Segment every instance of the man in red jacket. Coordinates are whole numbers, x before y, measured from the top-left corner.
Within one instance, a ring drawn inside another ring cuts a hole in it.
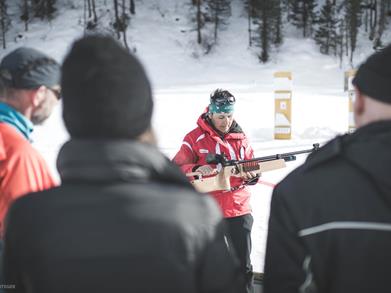
[[[216,167],[208,164],[206,159],[208,154],[216,154],[225,155],[228,160],[241,160],[253,158],[253,150],[249,144],[246,136],[239,125],[234,119],[233,115],[235,102],[235,98],[228,90],[217,89],[211,95],[209,105],[203,114],[198,118],[197,127],[186,135],[180,149],[172,160],[186,173],[197,171],[206,176],[211,175],[217,172]],[[211,193],[220,206],[226,220],[232,244],[240,260],[242,269],[246,279],[246,292],[252,292],[252,269],[250,257],[251,249],[251,230],[253,222],[253,218],[251,214],[250,199],[250,194],[247,185],[255,184],[259,178],[254,172],[247,172],[242,178],[232,177],[230,179],[232,187],[230,191],[215,191]]]
[[[49,171],[47,166],[42,157],[31,145],[31,133],[35,124],[40,124],[48,118],[59,99],[59,87],[60,69],[59,65],[55,60],[32,48],[20,47],[3,58],[0,64],[0,82],[1,86],[0,99],[0,235],[3,235],[3,220],[12,201],[26,193],[50,188],[55,185],[55,181]]]

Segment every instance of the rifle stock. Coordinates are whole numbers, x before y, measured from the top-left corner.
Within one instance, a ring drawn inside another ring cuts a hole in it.
[[[234,172],[235,166],[228,166],[223,168],[220,172],[213,176],[203,177],[201,173],[195,172],[192,173],[197,173],[196,178],[190,181],[193,186],[194,186],[196,190],[202,193],[207,193],[212,191],[223,190],[227,191],[231,190],[230,178]],[[189,173],[185,175],[189,177],[195,175],[189,175]]]
[[[203,177],[201,173],[197,172],[187,173],[186,176],[190,177],[195,176],[196,178],[190,181],[197,191],[203,193],[207,193],[220,190],[229,191],[231,190],[230,177],[232,176],[237,177],[241,177],[246,171],[243,170],[244,165],[239,165],[237,166],[228,166],[224,167],[219,173],[213,176]],[[281,159],[276,160],[256,163],[258,164],[258,169],[252,171],[258,174],[265,172],[274,170],[286,167],[285,160]]]

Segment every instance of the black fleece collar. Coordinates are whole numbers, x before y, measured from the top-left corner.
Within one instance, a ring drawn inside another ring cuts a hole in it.
[[[223,140],[226,134],[227,133],[223,133],[216,128],[207,114],[208,113],[204,113],[203,118],[211,127],[219,136]],[[239,124],[234,120],[228,132],[229,133],[243,133],[243,131]]]

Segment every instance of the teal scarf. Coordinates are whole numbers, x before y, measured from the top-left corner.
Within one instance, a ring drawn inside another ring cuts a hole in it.
[[[8,105],[2,102],[0,102],[0,122],[4,122],[9,124],[13,126],[17,129],[30,141],[31,141],[31,137],[30,136],[33,130],[33,126],[32,122],[23,115]]]

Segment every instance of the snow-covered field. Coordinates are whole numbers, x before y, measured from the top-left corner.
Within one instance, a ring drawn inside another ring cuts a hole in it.
[[[136,4],[136,15],[132,17],[127,41],[145,65],[154,88],[155,106],[153,125],[157,135],[161,151],[171,158],[179,148],[185,134],[196,126],[196,120],[208,103],[210,93],[217,88],[225,88],[232,92],[237,98],[235,117],[246,133],[255,150],[256,156],[260,156],[311,148],[313,143],[323,143],[340,133],[346,132],[348,128],[348,96],[343,90],[343,80],[344,72],[348,67],[337,60],[320,54],[313,41],[296,38],[294,32],[290,32],[278,53],[274,51],[274,61],[264,65],[258,63],[255,49],[248,49],[247,20],[240,0],[232,0],[232,15],[227,30],[220,32],[218,44],[209,55],[203,56],[197,48],[195,26],[189,22],[189,5],[180,0],[138,0]],[[75,8],[64,11],[47,26],[39,22],[30,24],[30,32],[23,33],[23,38],[8,44],[9,48],[1,54],[21,45],[34,47],[51,54],[61,62],[73,40],[82,34],[83,29],[80,23],[83,16],[83,1],[64,1],[64,7],[71,7],[70,3],[74,2]],[[292,124],[292,140],[273,140],[274,112],[273,73],[280,70],[293,72]],[[262,271],[270,200],[272,189],[268,184],[259,184],[253,188],[252,206],[254,211],[253,246],[252,260],[256,271]],[[43,153],[56,175],[55,161],[58,150],[62,144],[68,137],[61,120],[61,106],[59,106],[47,122],[35,130],[35,146]],[[305,160],[305,156],[299,156],[296,161],[288,163],[288,167],[284,169],[265,173],[261,179],[267,183],[276,183]],[[359,45],[356,56],[357,61],[363,60],[368,52],[364,45]],[[14,24],[13,31],[23,30],[23,24]]]
[[[234,83],[225,85],[215,84],[156,90],[155,95],[155,112],[153,118],[153,125],[157,135],[161,151],[171,158],[175,155],[181,144],[184,135],[196,126],[196,120],[207,105],[210,91],[218,86],[228,88],[238,99],[236,107],[235,117],[248,135],[257,156],[261,156],[312,148],[313,143],[323,143],[335,135],[346,131],[348,123],[348,98],[342,91],[334,96],[311,93],[299,90],[293,91],[292,106],[292,126],[293,136],[291,140],[273,140],[274,114],[274,98],[272,92],[265,91],[260,87],[246,88]],[[265,246],[267,224],[272,186],[265,184],[259,184],[252,188],[253,193],[252,202],[254,219],[253,238],[253,252],[252,257],[255,270],[262,271]],[[43,153],[55,171],[55,160],[59,147],[68,137],[62,124],[60,106],[43,127],[37,128],[35,134],[35,145]],[[305,160],[305,155],[299,155],[296,161],[287,163],[287,168],[262,174],[262,181],[275,184]]]

